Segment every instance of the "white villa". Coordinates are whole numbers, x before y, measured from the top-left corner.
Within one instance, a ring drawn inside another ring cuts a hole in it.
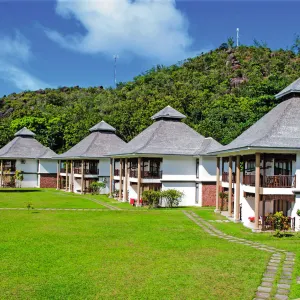
[[[112,178],[113,164],[113,160],[106,156],[110,153],[116,151],[124,146],[126,143],[115,134],[116,129],[111,126],[104,121],[101,121],[89,130],[90,134],[77,144],[66,152],[54,157],[58,159],[57,178],[57,189],[78,193],[86,193],[90,191],[89,187],[91,183],[96,181],[106,183],[106,188],[101,191],[101,193],[106,194],[112,189],[110,178]]]
[[[182,191],[184,195],[180,204],[182,206],[215,206],[216,178],[216,173],[215,168],[216,160],[216,156],[206,154],[222,146],[212,138],[205,138],[187,125],[181,121],[186,117],[172,107],[168,106],[152,116],[154,123],[134,138],[127,144],[110,155],[114,158],[114,182],[119,186],[119,199],[123,201],[130,201],[131,204],[139,205],[142,200],[142,192],[150,189],[157,190],[176,189]]]
[[[55,154],[52,150],[44,146],[35,139],[35,134],[25,127],[17,132],[14,139],[0,149],[0,155],[1,163],[0,170],[1,176],[0,183],[1,187],[14,187],[17,185],[21,187],[34,188],[38,187],[43,188],[54,188],[56,185],[56,166],[57,162],[51,159]],[[23,176],[23,180],[17,183],[14,176],[17,170],[22,172]]]
[[[268,229],[266,216],[270,213],[274,213],[278,211],[283,211],[284,215],[290,217],[291,229],[300,230],[300,224],[297,212],[300,208],[300,127],[299,123],[300,109],[300,78],[275,96],[284,100],[252,126],[229,144],[211,153],[218,156],[217,163],[217,180],[216,209],[220,208],[219,192],[221,188],[228,193],[228,198],[233,200],[228,202],[228,215],[233,217],[236,221],[241,220],[245,226],[258,230]]]

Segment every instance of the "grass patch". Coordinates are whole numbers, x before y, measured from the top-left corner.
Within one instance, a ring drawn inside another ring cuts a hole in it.
[[[247,239],[253,241],[262,243],[276,248],[290,251],[296,253],[296,258],[293,276],[293,282],[290,296],[292,300],[300,297],[300,285],[296,281],[296,277],[300,275],[300,233],[296,233],[291,236],[284,237],[280,238],[274,237],[274,233],[254,233],[249,229],[244,226],[240,223],[223,223],[213,222],[212,225],[221,230],[227,234],[238,237]],[[195,211],[204,219],[209,220],[223,220],[227,219],[219,214],[215,214],[211,208],[207,209],[203,209]]]
[[[141,214],[127,211],[80,212],[51,212],[43,211],[37,214],[20,211],[0,211],[0,267],[2,271],[0,275],[1,298],[39,299],[44,298],[60,299],[64,298],[81,299],[109,298],[122,299],[252,299],[270,255],[241,245],[229,243],[208,235],[192,222],[179,210],[167,211],[152,210]]]
[[[105,207],[97,203],[93,202],[89,200],[84,196],[74,194],[61,191],[57,191],[54,189],[1,189],[0,198],[0,208],[25,208],[28,202],[32,203],[34,208],[99,208],[101,209]]]

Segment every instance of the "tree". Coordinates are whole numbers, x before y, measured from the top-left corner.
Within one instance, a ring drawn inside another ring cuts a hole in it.
[[[16,170],[15,173],[14,177],[17,183],[17,187],[21,188],[21,184],[24,179],[24,176],[22,171],[20,170]]]
[[[294,42],[292,46],[292,52],[293,50],[296,54],[300,54],[300,37],[297,33],[297,35],[295,35]]]
[[[165,199],[167,205],[171,208],[175,206],[178,206],[179,204],[182,200],[181,198],[183,197],[184,193],[175,189],[169,189],[161,192],[161,196]]]
[[[234,46],[235,42],[233,38],[234,37],[229,37],[227,40],[227,44],[229,49],[232,49]]]

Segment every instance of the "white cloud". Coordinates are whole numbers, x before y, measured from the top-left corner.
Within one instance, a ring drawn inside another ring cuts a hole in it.
[[[16,60],[26,61],[30,58],[31,54],[29,41],[22,35],[17,31],[14,38],[7,36],[0,36],[0,57],[6,57],[6,59],[11,59]]]
[[[65,18],[75,18],[82,24],[86,31],[86,35],[78,34],[64,35],[54,30],[46,29],[45,31],[48,37],[65,48],[85,53],[103,53],[111,56],[116,53],[120,54],[125,53],[129,53],[157,60],[161,62],[175,62],[190,56],[194,56],[195,52],[190,51],[192,40],[188,33],[188,26],[186,18],[176,7],[174,0],[101,0],[97,1],[93,0],[77,0],[73,1],[57,0],[56,12],[61,16]]]
[[[18,89],[23,90],[37,90],[37,89],[49,87],[49,85],[30,74],[23,69],[14,65],[5,63],[5,62],[0,59],[0,78],[3,80],[10,82],[15,85]]]
[[[26,63],[32,56],[30,45],[29,41],[22,35],[17,31],[14,37],[4,36],[0,36],[0,79],[11,83],[19,89],[24,90],[34,90],[47,87],[50,86],[24,70],[23,63]]]

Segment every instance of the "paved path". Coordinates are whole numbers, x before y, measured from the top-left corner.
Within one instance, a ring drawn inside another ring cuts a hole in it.
[[[271,259],[270,259],[264,274],[260,285],[257,289],[255,299],[259,300],[264,299],[274,299],[285,300],[289,299],[290,287],[292,280],[292,275],[295,259],[295,254],[284,250],[280,250],[276,248],[259,243],[228,235],[217,229],[208,222],[205,221],[193,212],[183,211],[185,215],[200,227],[207,233],[211,235],[231,242],[240,244],[264,251],[272,253]]]
[[[98,199],[84,197],[84,199],[86,199],[92,201],[101,205],[108,208],[108,209],[113,210],[121,210],[121,208],[108,204],[108,203],[97,200]]]

